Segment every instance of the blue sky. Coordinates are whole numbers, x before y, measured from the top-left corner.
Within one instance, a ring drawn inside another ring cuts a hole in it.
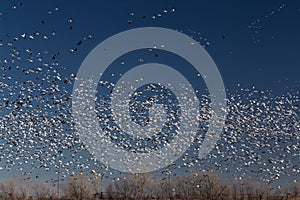
[[[288,80],[292,82],[298,81],[297,75],[299,62],[297,57],[300,47],[298,37],[300,31],[298,27],[299,7],[295,1],[242,2],[194,1],[185,2],[177,1],[156,1],[155,3],[131,1],[102,2],[88,1],[84,3],[63,1],[45,1],[42,5],[36,1],[24,2],[21,8],[18,1],[4,1],[1,6],[1,24],[3,28],[1,32],[3,38],[7,33],[11,37],[17,37],[24,33],[29,34],[38,31],[50,34],[54,29],[56,33],[55,41],[48,40],[41,43],[37,42],[29,43],[28,47],[36,45],[41,50],[46,49],[50,52],[62,52],[58,58],[61,64],[68,67],[68,71],[76,71],[89,51],[106,38],[120,32],[128,29],[146,26],[158,26],[178,30],[199,40],[199,37],[206,38],[210,43],[207,50],[218,66],[224,79],[227,88],[233,87],[239,82],[248,86],[255,85],[268,88],[275,88],[279,85],[273,82]],[[82,44],[76,55],[68,54],[68,50],[76,47],[77,42],[91,34],[93,39]],[[257,20],[261,20],[258,24],[259,28],[253,31],[247,27]],[[173,13],[163,13],[163,9],[169,10],[173,7],[177,10]],[[153,20],[151,15],[159,13],[163,16]],[[27,42],[19,42],[22,48],[27,47]],[[278,9],[281,5],[285,5],[279,12]],[[68,23],[69,18],[73,19],[73,23]],[[15,3],[17,8],[11,9]],[[128,24],[128,20],[132,20],[132,24]],[[47,14],[49,9],[53,14]],[[256,39],[251,38],[254,33]],[[55,11],[57,5],[59,10]],[[129,15],[134,12],[134,16]],[[256,43],[257,39],[261,41]],[[270,15],[273,10],[274,14]],[[144,15],[145,19],[141,20]],[[72,30],[68,29],[72,26]]]
[[[162,27],[177,30],[191,37],[203,45],[218,67],[229,95],[233,96],[243,88],[254,90],[273,91],[269,98],[272,99],[282,95],[299,92],[300,56],[300,28],[299,24],[300,14],[300,3],[296,1],[179,1],[104,1],[39,1],[35,0],[26,2],[5,0],[0,3],[0,43],[4,44],[0,47],[1,65],[12,69],[0,71],[1,76],[12,76],[11,81],[4,77],[1,81],[13,85],[16,80],[20,83],[29,80],[37,80],[39,73],[24,75],[24,71],[18,70],[17,66],[26,71],[32,68],[42,67],[44,72],[48,70],[51,78],[59,76],[63,81],[77,72],[82,62],[91,50],[107,38],[122,31],[142,27]],[[205,158],[192,170],[211,168],[218,159],[209,162],[209,158]],[[127,63],[138,64],[137,59],[141,55],[147,61],[151,61],[151,57],[138,51],[138,56],[129,57]],[[287,170],[290,177],[283,175],[281,181],[293,179],[299,180],[299,173]],[[66,84],[58,81],[58,86],[67,91],[66,98],[72,91],[72,83]],[[159,61],[177,64],[166,54],[161,53],[166,57],[159,55]],[[53,173],[46,173],[41,169],[38,174],[45,179],[56,177]],[[54,116],[66,112],[57,110],[56,107],[47,111]],[[80,162],[84,162],[89,158],[89,154],[81,152],[75,155],[76,157],[82,154],[84,158],[79,158]],[[14,169],[1,176],[8,177],[20,173]],[[4,91],[0,97],[0,102],[5,100],[10,92]],[[0,112],[0,121],[6,120],[2,117],[10,111],[4,108],[2,114]],[[239,98],[244,101],[249,99],[249,94],[245,95],[241,94]],[[290,138],[291,145],[300,145],[294,138]],[[21,59],[9,55],[18,51]],[[45,89],[53,83],[45,82]],[[73,153],[65,151],[68,158]],[[259,173],[254,173],[253,177],[260,177]],[[299,98],[295,98],[295,104],[299,103]],[[300,164],[296,161],[292,161],[295,166]],[[176,164],[180,165],[184,162],[179,160]],[[191,83],[196,79],[191,75]],[[185,170],[180,169],[178,173],[184,173]],[[260,155],[260,150],[255,149],[256,153]],[[236,170],[232,170],[229,175],[234,174]],[[43,83],[41,78],[37,83]],[[267,155],[261,157],[267,160]],[[252,169],[260,168],[255,165]],[[186,73],[193,73],[192,69]],[[71,106],[67,102],[64,106]],[[42,56],[42,61],[37,60]],[[237,148],[242,148],[239,143]],[[25,164],[25,168],[31,167]],[[49,171],[55,171],[54,167]],[[31,35],[35,39],[30,39]]]

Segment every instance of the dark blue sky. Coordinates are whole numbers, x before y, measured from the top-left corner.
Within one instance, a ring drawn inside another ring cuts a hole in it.
[[[215,61],[222,76],[226,89],[231,93],[240,88],[250,88],[255,87],[264,90],[273,90],[275,95],[287,94],[292,87],[294,91],[299,91],[300,59],[300,1],[206,1],[132,1],[63,1],[59,0],[49,1],[4,1],[0,3],[0,41],[3,45],[0,49],[0,65],[14,67],[19,66],[25,69],[35,68],[41,66],[47,69],[44,63],[58,62],[56,67],[63,78],[76,73],[84,59],[93,48],[110,36],[129,29],[144,27],[163,27],[179,31],[191,37],[200,42]],[[0,72],[11,75],[13,80],[24,81],[33,77],[27,77],[21,72],[16,69],[11,72]],[[20,61],[10,55],[14,48],[20,52]],[[37,55],[40,51],[44,61],[37,61]],[[72,90],[72,84],[66,87],[70,94]],[[28,38],[38,32],[33,39]],[[33,57],[33,62],[27,61]],[[26,39],[21,36],[25,33]]]
[[[19,37],[23,33],[32,33],[37,30],[49,34],[55,29],[56,35],[54,40],[32,43],[19,42],[21,48],[32,47],[36,45],[39,49],[46,49],[50,52],[58,52],[62,54],[58,58],[61,64],[68,68],[68,70],[76,72],[81,63],[90,50],[107,37],[128,29],[147,26],[156,26],[179,30],[201,42],[200,37],[205,38],[211,43],[206,49],[215,61],[223,77],[227,88],[235,87],[238,82],[247,87],[254,85],[266,89],[276,89],[284,84],[294,83],[299,80],[299,62],[298,54],[300,46],[299,35],[300,30],[299,25],[300,5],[295,1],[239,1],[226,2],[212,1],[156,1],[152,2],[140,1],[113,1],[107,2],[89,1],[83,2],[55,1],[46,1],[42,4],[37,1],[24,2],[21,8],[18,1],[6,1],[1,3],[1,38],[8,34],[12,37]],[[78,41],[91,34],[93,40],[83,43],[75,54],[68,54],[69,48],[75,48]],[[252,29],[247,27],[257,20],[261,20],[257,24],[258,28]],[[163,9],[169,10],[174,7],[176,9],[174,13],[163,13]],[[163,16],[152,20],[152,15],[159,13]],[[70,17],[74,20],[70,25],[67,21]],[[11,9],[14,2],[18,8]],[[281,5],[285,5],[279,12],[278,10]],[[48,10],[52,10],[52,14],[47,14]],[[132,20],[132,24],[128,24],[128,20]],[[251,37],[255,33],[255,40]],[[54,10],[57,5],[59,10]],[[68,30],[71,25],[73,30]],[[134,16],[129,15],[134,12]],[[144,15],[145,19],[141,20]]]

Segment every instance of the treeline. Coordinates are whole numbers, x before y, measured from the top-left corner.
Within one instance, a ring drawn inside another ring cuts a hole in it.
[[[156,180],[149,174],[140,174],[115,178],[110,184],[102,187],[102,181],[101,177],[79,175],[70,177],[60,185],[59,189],[44,182],[37,182],[33,183],[28,180],[13,178],[5,182],[0,183],[0,199],[19,200],[27,200],[32,199],[43,200],[50,199],[56,200],[60,199],[81,200],[104,199],[119,199],[136,200],[149,199],[165,200],[169,199],[188,200],[193,199],[202,200],[220,200],[224,199],[235,200],[296,200],[300,199],[300,185],[297,181],[292,183],[284,189],[275,189],[263,184],[257,183],[251,180],[231,181],[227,181],[212,173],[202,172],[195,172],[187,176],[169,177],[162,180]]]

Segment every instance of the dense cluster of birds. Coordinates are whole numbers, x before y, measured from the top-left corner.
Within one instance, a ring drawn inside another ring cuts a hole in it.
[[[238,93],[230,95],[228,101],[228,114],[222,141],[218,143],[217,150],[218,154],[226,160],[230,160],[230,164],[224,169],[231,171],[233,163],[236,163],[236,170],[241,171],[240,177],[250,176],[254,174],[261,179],[270,182],[278,179],[283,175],[299,174],[300,170],[299,165],[299,159],[300,137],[299,133],[300,129],[299,123],[300,117],[299,84],[296,89],[283,95],[277,96],[268,91],[253,89],[242,89]],[[216,164],[218,168],[222,163]]]
[[[0,39],[0,47],[5,46],[11,47],[10,58],[0,58],[1,67],[0,74],[0,170],[9,170],[17,168],[25,174],[29,174],[40,168],[46,171],[56,170],[60,168],[63,175],[73,174],[77,171],[87,169],[92,171],[96,161],[94,157],[86,152],[85,144],[79,138],[74,127],[74,122],[72,118],[71,89],[73,81],[77,78],[75,74],[63,75],[65,68],[61,67],[57,60],[61,53],[57,52],[51,53],[47,51],[38,52],[33,49],[18,50],[14,44],[23,40],[33,40],[40,38],[47,40],[55,36],[55,31],[45,35],[37,31],[30,34],[24,33],[18,36],[7,35]],[[294,89],[280,96],[274,95],[270,91],[242,88],[236,92],[228,91],[227,106],[223,108],[228,112],[222,137],[212,152],[203,160],[199,161],[192,153],[197,151],[201,145],[201,140],[195,142],[181,160],[177,162],[175,168],[193,168],[198,166],[202,168],[204,162],[212,164],[214,168],[234,172],[240,172],[240,178],[252,173],[261,176],[263,180],[270,181],[275,180],[284,175],[300,174],[300,113],[299,84]],[[169,109],[175,105],[172,93],[162,93],[161,88],[154,85],[146,89],[158,93],[156,98],[145,98],[148,92],[140,91],[134,94],[138,99],[142,97],[143,101],[131,102],[133,118],[137,112],[139,116],[145,115],[157,102],[157,98],[162,98],[165,106],[159,108],[169,112],[169,116],[174,118],[171,130],[175,129],[181,123],[175,118],[180,113],[172,113]],[[200,113],[199,120],[203,121],[203,127],[198,128],[204,131],[211,114],[209,96],[200,95]],[[165,114],[154,114],[154,119],[143,117],[136,122],[142,124],[147,123],[151,120],[164,120]],[[77,42],[74,48],[70,49],[70,53],[76,52],[83,42],[93,37],[89,35]],[[163,11],[150,17],[156,19],[169,12],[175,12],[175,8],[161,10]],[[24,60],[24,56],[28,63],[33,63],[32,67],[22,67],[15,63],[20,60]],[[260,26],[259,22],[263,19],[258,19],[249,26],[256,33]],[[173,137],[162,136],[160,145],[168,145],[168,140]],[[114,85],[109,82],[99,83],[112,89]],[[68,18],[69,29],[72,29],[73,18]],[[118,129],[113,124],[106,124],[108,129]],[[134,11],[128,23],[132,23],[135,16]],[[209,46],[209,41],[203,37],[204,45]],[[12,9],[16,9],[24,4],[12,5]],[[48,15],[58,10],[58,6],[53,10],[49,10]],[[108,136],[117,140],[123,136]],[[178,89],[183,91],[187,88],[183,85]],[[129,149],[133,143],[125,143]],[[110,114],[109,110],[103,110],[101,112]],[[267,18],[274,14],[273,12],[263,18]],[[142,16],[140,20],[145,20],[146,16]],[[46,24],[46,20],[41,20],[42,24]],[[284,8],[283,4],[277,12]],[[190,103],[196,102],[191,99]],[[96,108],[95,112],[100,113]],[[99,121],[104,120],[99,117]],[[192,158],[188,158],[190,153]],[[124,145],[117,142],[118,145]],[[121,88],[118,92],[122,92]]]
[[[1,133],[1,169],[9,170],[16,165],[19,170],[24,170],[23,164],[29,164],[33,168],[42,168],[48,171],[51,167],[55,169],[60,165],[66,169],[66,173],[74,173],[71,169],[75,170],[87,168],[95,158],[86,156],[87,161],[83,161],[81,152],[85,150],[84,144],[80,141],[73,128],[73,122],[71,116],[71,106],[70,102],[71,96],[66,88],[75,79],[75,75],[65,78],[60,77],[58,71],[49,69],[45,72],[38,70],[28,70],[46,80],[42,83],[31,80],[24,82],[13,81],[6,75],[8,69],[2,68],[1,87],[1,118],[0,123]],[[293,173],[300,174],[299,162],[300,134],[299,111],[300,111],[299,90],[280,96],[272,96],[272,92],[250,89],[241,89],[241,91],[229,95],[227,109],[228,113],[223,135],[216,148],[209,157],[216,157],[214,164],[216,168],[227,169],[233,171],[242,171],[244,175],[249,174],[249,170],[253,173],[266,173],[264,178],[270,180],[279,178],[282,174]],[[209,96],[203,96],[200,104],[201,113],[200,120],[209,119],[210,113],[210,108]],[[132,111],[137,112],[149,109],[149,105],[155,104],[155,98],[150,98]],[[197,165],[198,159],[192,160],[188,159],[176,167],[193,167]],[[165,120],[163,114],[157,114],[155,120]],[[201,142],[192,146],[196,150],[201,146]],[[238,162],[236,168],[232,170],[232,162]],[[146,124],[149,119],[145,117],[141,120]],[[164,139],[164,146],[168,143],[168,139]],[[172,94],[167,94],[163,97],[167,98]],[[113,129],[117,127],[111,126],[106,128]],[[140,91],[139,95],[146,95]],[[119,135],[116,139],[123,138]],[[26,75],[27,71],[21,71]],[[108,88],[112,84],[107,83]],[[181,122],[175,121],[175,125]]]

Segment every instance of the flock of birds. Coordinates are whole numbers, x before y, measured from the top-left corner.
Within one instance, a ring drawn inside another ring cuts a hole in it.
[[[260,42],[260,38],[259,35],[262,31],[264,28],[263,23],[264,25],[265,21],[271,18],[275,15],[279,13],[284,9],[286,5],[283,2],[282,4],[278,6],[278,8],[272,10],[268,13],[263,16],[262,16],[258,18],[254,21],[253,21],[249,24],[248,29],[251,30],[251,38],[255,44]]]
[[[130,15],[130,19],[128,19],[128,24],[131,24],[135,22],[140,20],[143,21],[150,19],[151,20],[155,20],[160,18],[169,13],[174,13],[176,8],[172,7],[168,9],[163,9],[154,14],[150,16],[145,15],[139,16],[134,12],[131,12]]]
[[[61,167],[62,177],[83,170],[94,170],[95,165],[99,165],[93,156],[86,152],[85,144],[80,140],[74,129],[74,122],[72,118],[71,91],[72,84],[76,78],[76,74],[62,75],[64,70],[56,60],[61,53],[37,52],[30,48],[26,49],[26,59],[29,63],[33,63],[35,67],[29,68],[16,65],[15,61],[24,59],[24,53],[14,48],[14,43],[23,40],[33,40],[39,37],[47,40],[55,36],[55,30],[49,35],[44,35],[37,32],[30,34],[25,33],[17,37],[6,36],[0,40],[0,47],[7,46],[11,48],[10,58],[0,58],[1,67],[0,82],[0,170],[9,170],[17,168],[25,175],[29,175],[37,169],[43,169],[47,171],[55,171]],[[300,174],[300,113],[299,84],[294,89],[280,96],[274,96],[270,91],[242,88],[235,92],[228,91],[227,107],[223,108],[228,112],[223,134],[215,148],[204,160],[198,160],[193,154],[201,145],[201,141],[196,142],[176,165],[175,168],[202,168],[205,163],[212,164],[215,169],[240,173],[240,178],[252,173],[267,181],[273,181],[284,175],[291,175]],[[205,129],[205,122],[209,119],[211,114],[209,96],[200,96],[200,119],[204,121],[203,130]],[[155,99],[149,98],[140,108],[137,104],[133,112],[142,112],[141,109],[148,110],[155,104]],[[78,41],[75,48],[71,49],[70,53],[77,51],[82,42],[91,39],[90,35]],[[150,17],[154,19],[169,12],[175,12],[175,7],[168,10],[162,10],[161,14],[156,14]],[[249,28],[255,30],[259,23],[258,21],[251,24]],[[150,119],[146,117],[139,119],[142,123],[148,123]],[[72,29],[73,18],[68,18],[69,29]],[[173,95],[168,93],[163,97],[167,100]],[[24,5],[21,4],[12,6],[13,10]],[[156,119],[166,117],[163,115],[155,115]],[[142,96],[147,93],[139,92],[137,96]],[[57,11],[58,7],[53,11],[49,10],[47,14]],[[164,139],[164,145],[168,144],[168,139]],[[189,157],[188,152],[192,153],[190,159],[185,157]],[[132,19],[135,17],[135,13],[131,13]],[[207,46],[210,42],[204,38]],[[113,87],[108,82],[106,87]],[[141,20],[145,20],[146,16],[142,16]],[[47,23],[42,19],[41,24]],[[162,91],[153,89],[158,93]],[[133,19],[127,22],[132,23]],[[175,125],[181,122],[176,121]],[[100,112],[96,108],[95,112]]]

